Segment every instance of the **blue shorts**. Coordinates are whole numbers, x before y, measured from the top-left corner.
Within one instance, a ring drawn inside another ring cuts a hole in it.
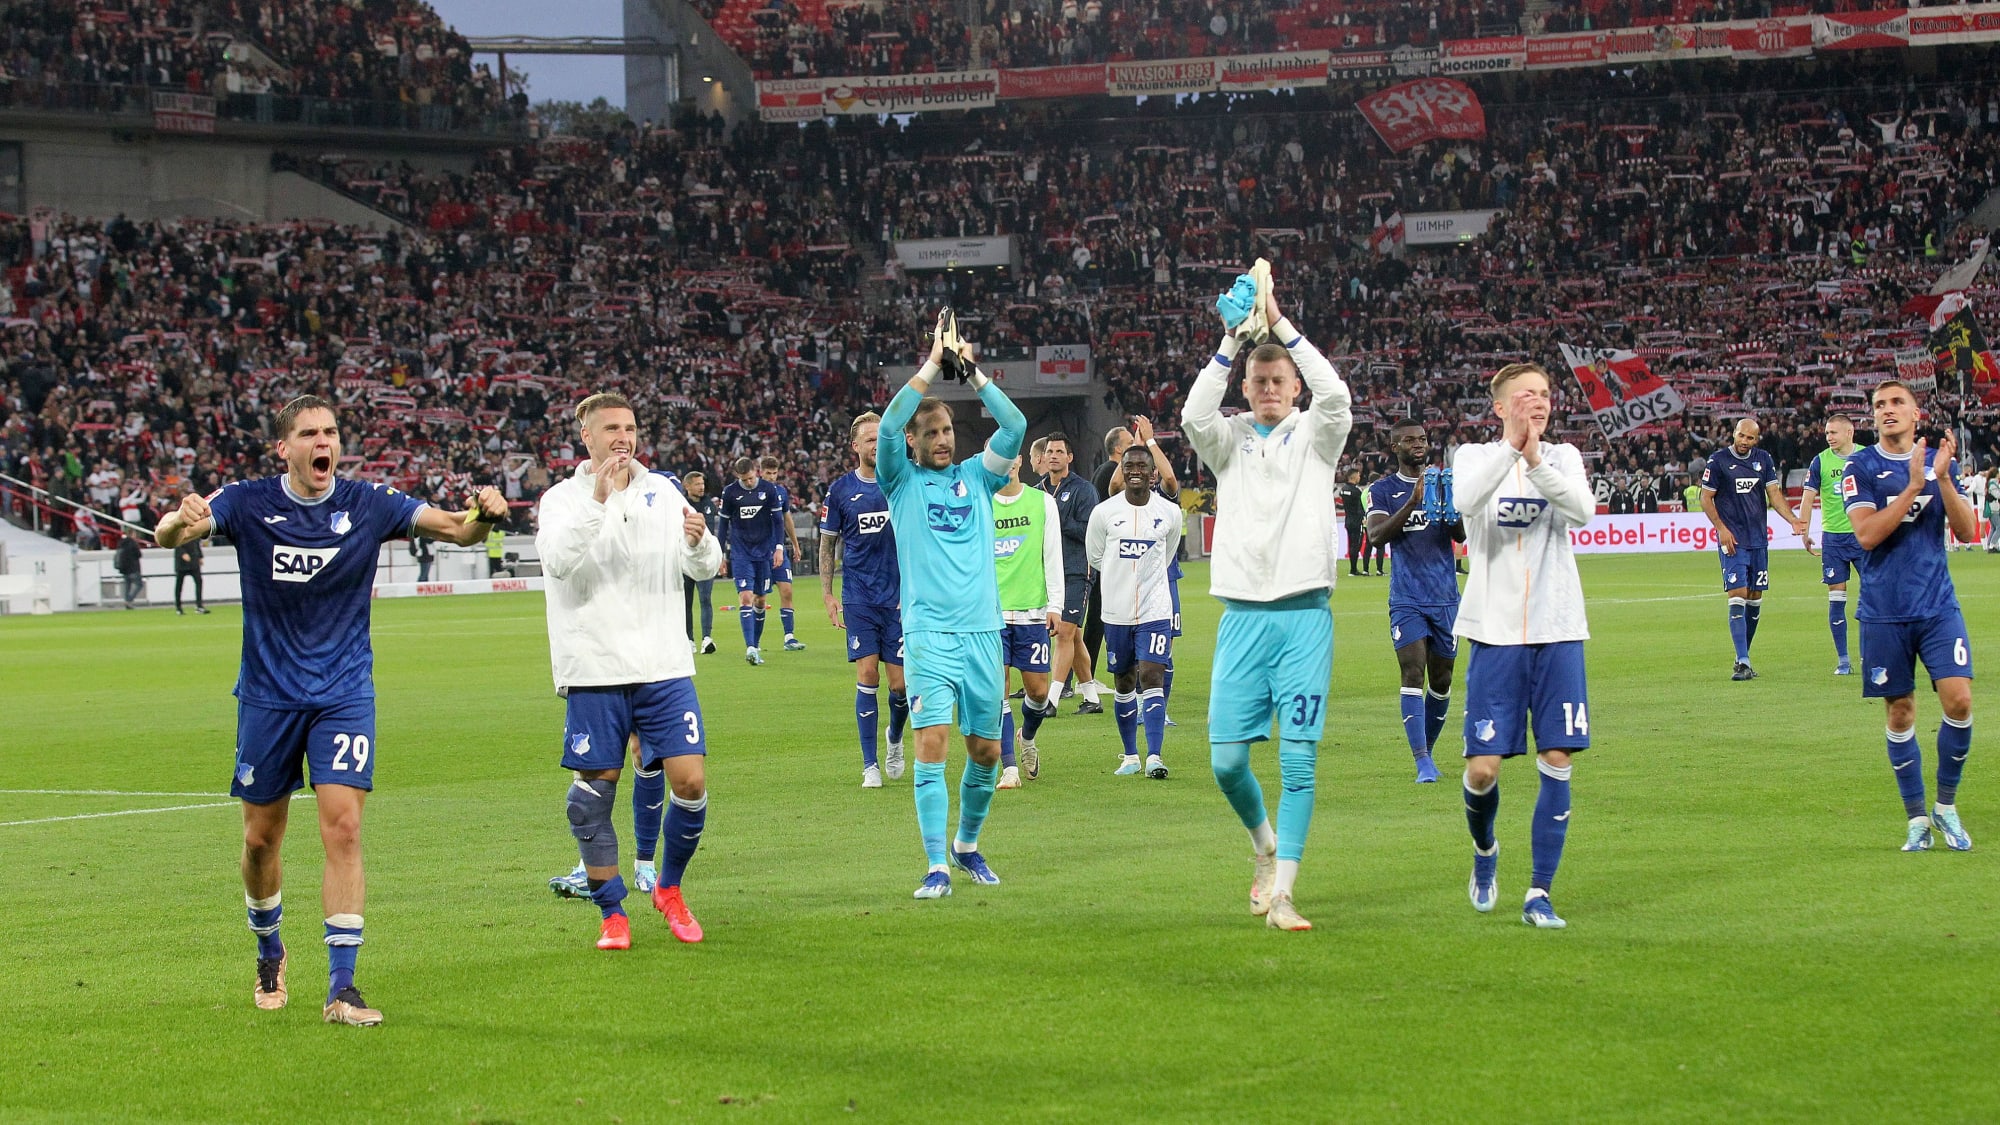
[[[1962,612],[1955,608],[1921,621],[1860,622],[1860,660],[1864,698],[1893,698],[1911,694],[1915,691],[1915,660],[1921,658],[1935,689],[1936,680],[1958,677],[1972,679],[1973,671],[1968,636]]]
[[[1178,639],[1182,634],[1182,611],[1178,579],[1169,578],[1169,586],[1172,608],[1171,628],[1173,637]]]
[[[1765,591],[1769,588],[1768,549],[1764,547],[1749,547],[1739,546],[1733,554],[1726,553],[1718,546],[1717,551],[1725,590],[1746,589],[1754,591]]]
[[[1465,678],[1464,756],[1517,756],[1526,753],[1526,738],[1531,721],[1536,750],[1581,750],[1589,747],[1585,662],[1581,640],[1525,645],[1487,645],[1473,640]]]
[[[1061,619],[1064,623],[1080,626],[1084,621],[1091,585],[1090,579],[1086,576],[1066,576],[1065,583],[1064,603]]]
[[[1172,668],[1172,624],[1170,620],[1160,620],[1136,625],[1105,624],[1103,649],[1109,670],[1114,675],[1128,671],[1136,671],[1137,663],[1145,661]]]
[[[268,804],[290,795],[309,780],[312,785],[333,784],[371,791],[376,727],[375,703],[371,698],[310,710],[269,709],[239,700],[236,763],[230,795],[253,804]]]
[[[728,560],[730,574],[739,592],[747,591],[760,596],[767,594],[772,586],[773,570],[768,551],[746,554],[732,548]]]
[[[652,769],[664,758],[705,753],[705,736],[699,703],[690,677],[633,685],[602,687],[576,687],[568,688],[562,766],[573,771],[620,769],[625,763],[628,738],[635,733],[639,738],[641,768]]]
[[[1004,671],[999,630],[968,633],[913,631],[906,632],[906,678],[911,727],[919,729],[948,724],[956,707],[960,733],[990,739],[1000,738],[1000,719],[1004,704]]]
[[[900,607],[855,605],[843,607],[848,642],[847,658],[850,663],[869,657],[879,657],[883,663],[900,667],[903,662],[904,639]]]
[[[772,569],[770,579],[771,583],[791,583],[793,579],[792,574],[795,563],[795,558],[789,546],[784,549],[781,563]]]
[[[1030,625],[1008,623],[1002,629],[1002,644],[1005,666],[1021,671],[1047,674],[1051,669],[1051,635],[1046,623]]]
[[[1392,641],[1397,650],[1420,641],[1427,642],[1429,655],[1453,660],[1457,653],[1457,638],[1453,632],[1457,611],[1457,605],[1442,606],[1392,605],[1389,609]]]
[[[1280,739],[1317,742],[1322,736],[1333,654],[1333,623],[1330,609],[1323,599],[1305,595],[1260,608],[1226,604],[1217,631],[1216,651],[1212,669],[1209,728],[1211,742],[1257,742],[1269,739],[1272,717],[1278,718]]]
[[[1827,585],[1841,584],[1848,581],[1850,569],[1858,575],[1860,560],[1864,554],[1853,534],[1828,532],[1824,536],[1821,551],[1822,582]]]

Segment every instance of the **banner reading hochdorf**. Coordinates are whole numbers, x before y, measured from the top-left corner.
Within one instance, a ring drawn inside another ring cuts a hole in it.
[[[858,76],[823,79],[824,112],[834,115],[863,115],[988,108],[996,104],[999,74],[993,69],[890,76]]]

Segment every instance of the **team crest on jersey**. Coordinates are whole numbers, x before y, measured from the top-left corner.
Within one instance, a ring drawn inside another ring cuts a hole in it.
[[[1521,529],[1529,527],[1539,518],[1548,506],[1548,501],[1540,498],[1501,497],[1497,502],[1496,515],[1498,524],[1502,527]]]
[[[969,494],[965,483],[961,480],[953,482],[951,489],[953,495],[960,498],[964,498]]]
[[[868,512],[857,514],[857,529],[859,534],[876,534],[888,527],[889,523],[888,512]]]
[[[1125,560],[1136,560],[1144,557],[1154,544],[1150,540],[1127,539],[1119,540],[1118,558]]]
[[[274,545],[272,560],[272,579],[279,582],[302,583],[310,582],[320,571],[330,564],[340,551],[339,547],[319,549]]]
[[[330,530],[337,535],[344,535],[352,529],[352,525],[349,512],[344,510],[333,513],[330,523]]]

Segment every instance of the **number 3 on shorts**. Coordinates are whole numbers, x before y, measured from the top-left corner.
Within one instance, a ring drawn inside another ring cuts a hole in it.
[[[335,753],[330,769],[337,771],[362,770],[366,768],[370,753],[369,738],[365,735],[335,734],[333,738]],[[350,752],[353,760],[350,765]]]

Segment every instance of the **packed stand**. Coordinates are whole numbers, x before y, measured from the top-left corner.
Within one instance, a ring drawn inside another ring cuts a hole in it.
[[[71,0],[26,0],[0,7],[0,106],[118,113],[149,110],[155,90],[213,96],[218,116],[254,121],[442,130],[517,125],[525,112],[524,98],[509,102],[486,66],[473,64],[470,45],[418,0],[346,0],[330,3],[295,0],[162,0],[158,3],[86,4]]]

